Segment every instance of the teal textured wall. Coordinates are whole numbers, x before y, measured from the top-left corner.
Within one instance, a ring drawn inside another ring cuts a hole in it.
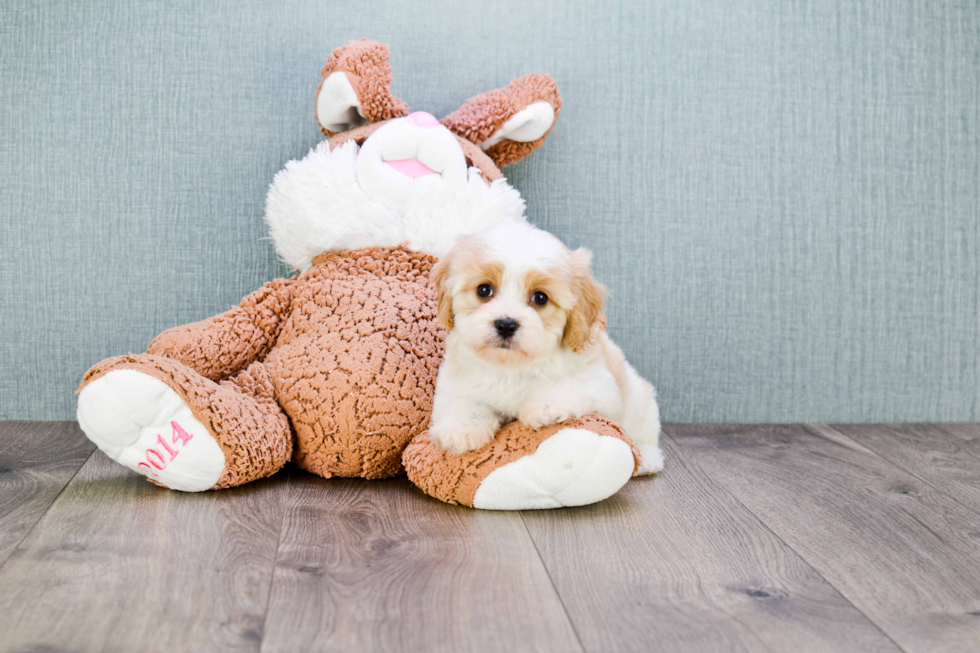
[[[87,367],[106,356],[141,350],[164,328],[210,316],[285,270],[277,263],[262,226],[263,196],[275,172],[321,140],[312,114],[319,69],[334,46],[364,35],[390,44],[395,68],[394,92],[414,107],[444,116],[473,94],[503,85],[518,74],[546,70],[558,80],[565,102],[561,118],[543,149],[504,172],[526,197],[532,219],[572,244],[594,248],[597,276],[611,288],[610,329],[637,367],[658,386],[667,422],[980,420],[980,214],[980,10],[975,2],[896,0],[888,2],[761,0],[666,0],[655,2],[382,3],[277,1],[24,3],[12,0],[0,6],[0,419],[71,419],[78,381]]]

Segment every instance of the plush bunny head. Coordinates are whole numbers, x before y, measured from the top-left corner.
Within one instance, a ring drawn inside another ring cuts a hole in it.
[[[517,192],[504,181],[499,168],[522,159],[540,146],[560,113],[561,103],[555,82],[546,74],[533,74],[518,78],[503,88],[478,95],[440,121],[424,111],[410,113],[406,104],[390,94],[391,70],[386,46],[363,39],[335,49],[324,66],[316,100],[316,118],[329,139],[300,161],[292,161],[277,175],[267,198],[266,216],[280,256],[296,269],[305,270],[316,255],[328,250],[407,244],[413,248],[441,257],[458,235],[478,231],[504,219],[523,220],[524,203]]]

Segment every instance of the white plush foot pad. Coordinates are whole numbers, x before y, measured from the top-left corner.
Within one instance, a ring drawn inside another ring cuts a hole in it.
[[[225,469],[225,459],[223,451],[204,425],[195,418],[186,403],[165,382],[135,370],[123,369],[112,371],[87,385],[79,394],[77,416],[82,430],[106,455],[129,468],[171,489],[185,491],[203,491],[213,487]]]
[[[638,476],[648,475],[658,473],[664,469],[664,454],[657,444],[649,444],[638,446],[641,454],[640,466],[637,472]]]
[[[535,452],[508,464],[490,473],[481,483],[474,496],[474,507],[482,509],[511,510],[540,509],[586,505],[603,500],[614,494],[631,478],[634,467],[634,458],[630,446],[618,438],[603,436],[584,429],[565,428],[557,432],[539,445]]]

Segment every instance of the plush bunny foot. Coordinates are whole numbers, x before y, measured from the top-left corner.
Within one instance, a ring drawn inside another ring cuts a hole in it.
[[[603,500],[616,493],[632,476],[635,465],[634,455],[627,441],[580,428],[563,428],[540,444],[534,452],[491,472],[482,482],[474,494],[473,507],[483,509],[509,510],[522,509],[539,509],[586,505]]]
[[[640,454],[623,430],[602,416],[589,416],[534,431],[518,421],[504,426],[491,443],[476,451],[459,456],[450,455],[430,440],[427,433],[417,436],[405,451],[403,462],[410,479],[427,494],[444,501],[483,509],[510,510],[536,509],[586,505],[606,499],[620,489],[635,472]]]
[[[155,483],[175,490],[192,491],[232,487],[276,473],[292,455],[292,439],[288,419],[276,402],[271,376],[261,363],[254,363],[234,376],[217,383],[179,362],[163,356],[140,354],[106,359],[89,370],[83,379],[78,398],[78,420],[85,434],[114,460],[146,476]]]
[[[87,384],[79,394],[77,415],[82,431],[110,458],[168,488],[183,491],[201,491],[213,488],[225,470],[225,456],[217,441],[197,419],[182,398],[163,381],[132,369],[117,369]]]

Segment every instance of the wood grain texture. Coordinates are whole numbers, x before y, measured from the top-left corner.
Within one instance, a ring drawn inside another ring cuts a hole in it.
[[[799,426],[712,426],[670,427],[669,434],[698,459],[701,466],[906,651],[978,651],[980,639],[980,528],[976,514],[927,484],[832,429],[816,425],[813,433]]]
[[[897,647],[810,567],[698,467],[691,454],[665,439],[667,468],[659,478],[633,479],[620,493],[600,504],[576,509],[522,513],[524,519],[587,651],[898,651]]]
[[[34,526],[95,449],[94,445],[87,439],[74,422],[0,422],[0,567],[29,531]]]
[[[577,651],[581,648],[518,513],[484,512],[443,504],[422,494],[404,478],[382,481],[341,480],[299,475],[292,478],[262,652],[329,651]]]
[[[980,423],[947,423],[936,425],[941,429],[961,439],[966,447],[975,454],[980,455]]]
[[[161,490],[95,452],[73,424],[7,424],[0,426],[0,519],[0,542],[9,557],[0,567],[0,651],[385,651],[604,650],[749,651],[980,651],[980,519],[970,506],[980,426],[967,424],[866,427],[668,427],[666,472],[656,479],[635,479],[609,501],[580,509],[496,514],[449,506],[424,496],[404,479],[378,482],[319,478],[293,470],[235,490],[188,495]]]
[[[900,425],[837,425],[823,428],[832,428],[875,452],[882,457],[949,495],[962,504],[980,513],[980,440],[964,439],[937,425],[921,424]]]
[[[973,440],[980,439],[980,423],[976,422],[970,423],[946,423],[940,424],[937,426],[966,439],[971,439]]]
[[[286,491],[286,475],[232,490],[195,494],[179,493],[160,489],[96,451],[41,520],[13,552],[0,574],[0,651],[258,651]]]

